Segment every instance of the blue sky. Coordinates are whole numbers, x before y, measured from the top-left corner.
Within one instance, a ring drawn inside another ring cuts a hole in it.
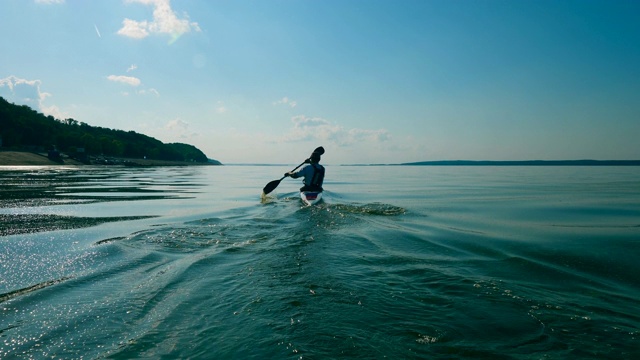
[[[640,159],[640,3],[636,0],[595,1],[528,0],[142,0],[4,0],[0,2],[0,54],[0,96],[61,119],[72,118],[91,125],[141,132],[165,142],[191,143],[222,163],[299,163],[317,146],[325,146],[324,164],[412,162],[426,160]]]

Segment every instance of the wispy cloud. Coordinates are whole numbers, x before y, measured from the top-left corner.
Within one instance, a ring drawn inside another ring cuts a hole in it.
[[[281,140],[285,142],[291,142],[313,140],[329,141],[342,146],[348,146],[360,141],[374,142],[377,143],[384,142],[391,139],[390,133],[384,129],[379,129],[375,130],[354,128],[352,129],[346,129],[339,125],[322,118],[316,117],[308,117],[304,115],[292,116],[293,127]]]
[[[135,77],[120,75],[110,75],[106,78],[111,81],[116,82],[127,84],[133,86],[139,86],[141,83],[140,79],[139,79]]]
[[[283,97],[283,98],[277,101],[273,102],[273,105],[287,105],[293,108],[297,106],[297,102],[288,98],[289,97]]]
[[[166,129],[171,130],[184,130],[188,129],[189,125],[189,123],[184,121],[179,118],[176,118],[176,119],[169,121],[165,126]]]
[[[372,130],[368,129],[359,129],[355,128],[348,131],[348,137],[353,141],[360,141],[383,142],[387,141],[391,139],[391,134],[387,130],[383,129]]]
[[[191,139],[197,136],[199,134],[189,129],[191,125],[187,122],[179,118],[175,118],[167,123],[164,127],[164,131],[168,132],[163,138],[172,139],[169,141],[182,141]]]
[[[182,19],[178,17],[171,7],[170,0],[125,0],[126,3],[136,3],[153,6],[153,19],[150,21],[146,20],[138,21],[126,18],[123,21],[123,25],[117,34],[136,39],[142,39],[147,37],[152,34],[167,34],[171,36],[170,44],[175,41],[183,34],[193,31],[197,32],[201,31],[198,23],[189,21],[188,15],[184,14]]]
[[[139,90],[137,93],[137,94],[142,95],[147,95],[149,94],[154,95],[157,97],[161,96],[160,95],[158,91],[154,88],[150,88],[148,89]]]
[[[67,117],[56,105],[45,106],[44,102],[46,98],[53,96],[49,93],[40,90],[41,80],[33,80],[23,79],[12,75],[6,78],[0,79],[0,96],[4,97],[7,101],[22,105],[26,105],[41,112],[46,115],[50,115],[60,119]]]
[[[218,101],[216,105],[216,112],[220,114],[226,113],[228,110],[225,106],[223,102],[222,101]]]
[[[40,4],[61,4],[65,3],[65,0],[35,0],[35,3]]]

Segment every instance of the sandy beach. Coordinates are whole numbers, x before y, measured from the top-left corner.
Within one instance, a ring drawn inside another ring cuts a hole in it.
[[[44,154],[30,152],[8,151],[0,151],[0,166],[10,166],[33,165],[82,165],[84,164],[71,159],[67,159],[62,163],[56,162],[51,160]]]
[[[84,166],[84,163],[68,158],[64,158],[63,163],[52,161],[44,154],[30,152],[10,151],[0,151],[0,166],[44,166],[48,165],[55,166],[66,166],[73,165]],[[176,161],[168,161],[144,159],[121,159],[119,160],[127,161],[129,165],[138,166],[181,166],[204,165],[210,165],[205,163],[200,163]]]

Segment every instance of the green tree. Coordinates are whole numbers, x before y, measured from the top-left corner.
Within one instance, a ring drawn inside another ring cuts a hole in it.
[[[78,148],[84,148],[88,155],[102,155],[124,157],[140,158],[145,156],[152,159],[208,162],[207,157],[198,149],[191,145],[185,144],[165,144],[154,138],[131,131],[126,131],[91,126],[86,123],[70,118],[58,121],[51,116],[46,116],[24,105],[20,106],[10,103],[0,96],[0,134],[3,140],[3,146],[8,147],[39,146],[46,147],[55,146],[63,152]]]

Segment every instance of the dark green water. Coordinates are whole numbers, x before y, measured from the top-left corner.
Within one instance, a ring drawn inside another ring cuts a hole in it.
[[[468,359],[632,359],[640,357],[640,167],[327,167],[325,204],[304,208],[295,194],[299,184],[290,178],[282,182],[269,202],[260,203],[260,189],[288,169],[265,166],[132,169],[122,168],[0,168],[0,358],[128,359],[273,358],[277,359],[384,358]]]

